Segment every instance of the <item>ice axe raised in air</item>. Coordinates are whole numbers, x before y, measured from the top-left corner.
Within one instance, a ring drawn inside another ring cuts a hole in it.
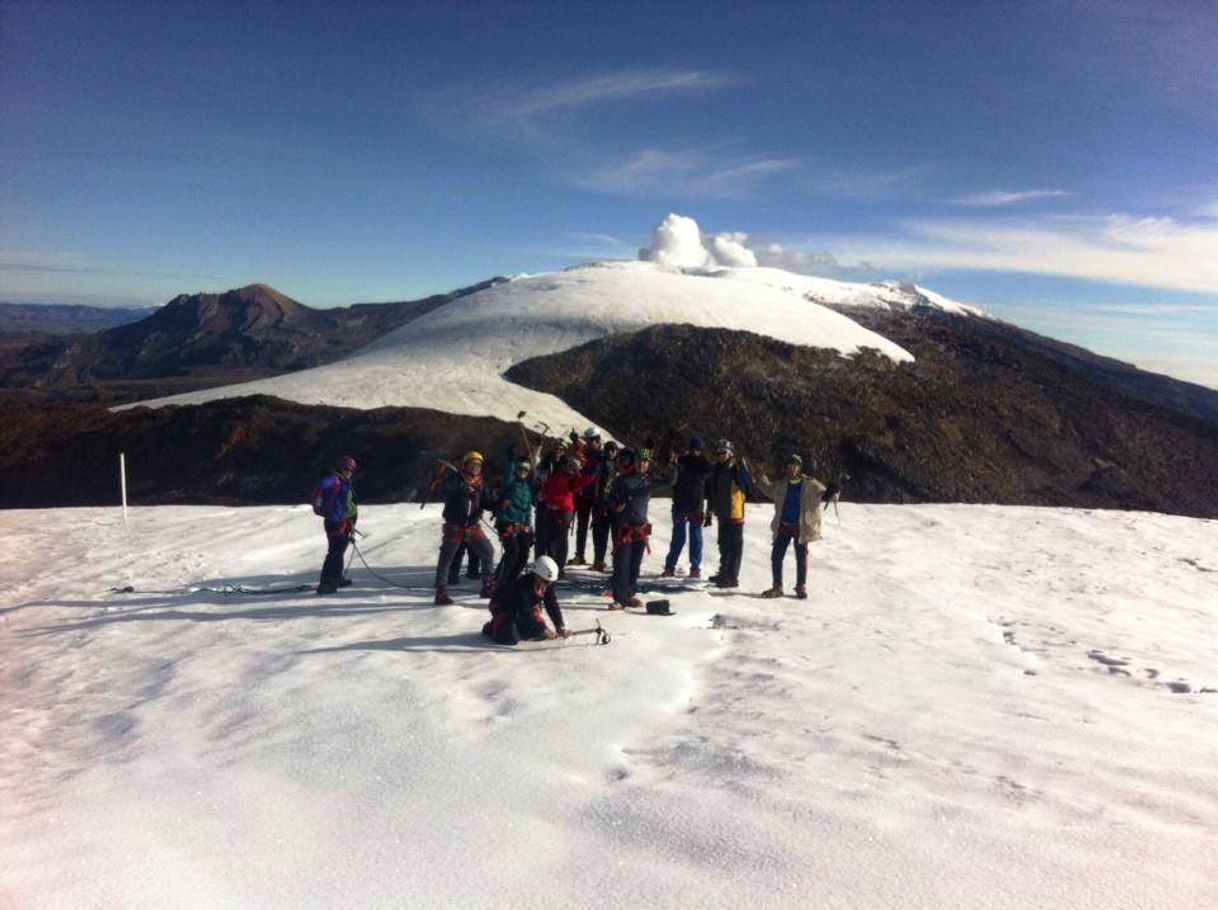
[[[530,459],[530,466],[535,469],[538,459],[538,450],[534,448],[529,441],[526,428],[522,420],[528,415],[524,409],[518,412],[516,419],[525,447],[525,451],[528,455]]]

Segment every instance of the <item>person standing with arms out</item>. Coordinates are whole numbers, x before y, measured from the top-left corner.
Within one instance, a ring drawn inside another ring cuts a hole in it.
[[[614,483],[612,494],[613,509],[618,517],[615,536],[614,571],[612,587],[614,602],[608,609],[619,610],[631,606],[642,606],[641,600],[635,596],[642,559],[647,550],[651,529],[648,513],[652,491],[657,487],[671,485],[672,476],[650,477],[651,451],[643,449],[621,469]]]
[[[794,543],[796,566],[796,597],[803,600],[806,596],[808,542],[820,539],[822,535],[823,502],[830,496],[825,485],[812,476],[803,473],[803,460],[798,454],[791,454],[785,461],[785,478],[771,483],[763,471],[756,484],[758,490],[775,502],[775,513],[771,526],[773,537],[772,554],[772,587],[761,595],[767,598],[777,598],[783,595],[782,577],[785,554],[790,544]]]
[[[702,529],[706,513],[706,486],[713,467],[703,454],[704,443],[701,437],[690,438],[687,452],[678,459],[672,499],[673,538],[666,558],[663,577],[674,577],[677,563],[684,548],[688,526],[690,569],[688,577],[692,579],[700,579],[703,545]]]
[[[494,549],[481,527],[481,517],[484,509],[493,507],[493,497],[482,476],[483,459],[480,453],[471,450],[464,458],[460,470],[453,470],[451,465],[444,463],[438,490],[444,497],[443,532],[435,578],[435,603],[440,606],[454,603],[447,592],[447,582],[453,556],[463,542],[472,553],[477,553],[481,564],[482,597],[489,597],[494,563]]]
[[[342,576],[344,555],[357,521],[358,512],[352,478],[357,468],[356,460],[347,454],[337,459],[333,472],[321,480],[310,496],[311,505],[315,514],[323,517],[323,526],[327,537],[328,547],[316,593],[320,595],[335,594],[339,587],[349,586],[352,582]]]
[[[575,555],[568,564],[574,566],[582,566],[587,565],[585,558],[587,538],[591,516],[595,508],[596,483],[592,483],[580,490],[576,497],[576,534]],[[597,475],[604,456],[601,436],[592,426],[584,431],[579,449],[583,473]]]
[[[742,560],[746,497],[752,490],[752,481],[743,459],[737,460],[732,443],[721,439],[715,447],[715,464],[708,481],[708,498],[710,509],[705,520],[706,527],[712,523],[712,513],[719,521],[717,544],[719,552],[719,572],[709,580],[721,588],[734,588],[739,586],[739,572]]]

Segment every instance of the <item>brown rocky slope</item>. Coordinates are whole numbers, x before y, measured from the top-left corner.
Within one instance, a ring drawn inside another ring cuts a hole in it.
[[[599,341],[565,352],[515,365],[507,375],[518,383],[556,395],[594,420],[633,440],[700,434],[731,439],[758,464],[773,472],[786,452],[817,456],[823,475],[850,474],[847,497],[872,502],[952,501],[1155,510],[1210,518],[1218,516],[1218,425],[1128,397],[1060,364],[1053,356],[1013,344],[1000,335],[978,334],[973,318],[906,313],[885,316],[883,333],[912,352],[918,361],[902,366],[871,352],[851,359],[746,333],[668,325]]]

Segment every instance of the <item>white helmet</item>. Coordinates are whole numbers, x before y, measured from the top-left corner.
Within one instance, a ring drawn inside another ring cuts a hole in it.
[[[599,440],[601,437],[599,432],[593,427],[588,427],[583,434],[583,438],[586,440]]]
[[[549,556],[544,555],[537,558],[530,568],[532,573],[547,583],[552,583],[558,580],[559,570],[557,563]]]

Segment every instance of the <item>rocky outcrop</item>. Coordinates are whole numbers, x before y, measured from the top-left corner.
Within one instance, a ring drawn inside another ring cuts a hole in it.
[[[670,441],[692,434],[730,438],[758,464],[774,472],[787,452],[818,457],[822,475],[850,474],[846,497],[871,502],[943,501],[1140,509],[1207,517],[1218,517],[1218,425],[1128,396],[1045,353],[990,332],[977,333],[975,318],[883,312],[885,334],[915,354],[916,363],[899,365],[870,353],[847,360],[825,351],[796,347],[759,335],[682,326],[659,326],[516,365],[507,375],[515,381],[555,395],[628,440]]]

